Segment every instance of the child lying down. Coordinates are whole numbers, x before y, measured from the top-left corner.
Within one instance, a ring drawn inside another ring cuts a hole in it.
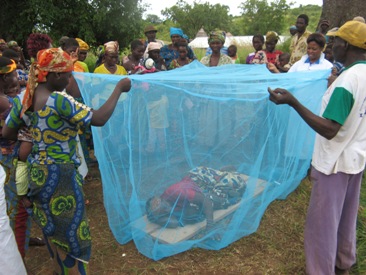
[[[180,181],[171,185],[159,196],[155,196],[149,199],[146,203],[146,210],[149,221],[168,228],[174,228],[188,224],[200,222],[207,218],[206,230],[210,230],[214,226],[213,215],[213,210],[224,209],[240,201],[246,188],[246,184],[245,175],[235,172],[222,171],[211,168],[201,166],[193,169]]]

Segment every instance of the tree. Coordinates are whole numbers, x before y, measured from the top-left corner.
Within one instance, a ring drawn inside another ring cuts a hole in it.
[[[94,13],[91,17],[92,18],[91,22],[96,40],[99,44],[112,40],[118,40],[120,46],[124,47],[130,44],[131,41],[140,37],[143,23],[142,14],[144,10],[139,4],[141,0],[95,0],[89,1],[92,4]]]
[[[13,40],[17,40],[20,45],[25,44],[22,42],[25,42],[24,37],[27,37],[32,31],[33,27],[36,23],[37,15],[30,10],[31,5],[29,1],[25,0],[20,0],[15,3],[11,0],[2,0],[0,11],[0,38],[6,39],[6,41]]]
[[[40,31],[47,32],[50,36],[55,38],[56,41],[63,36],[76,37],[81,37],[86,40],[93,42],[95,41],[93,28],[89,21],[90,17],[93,12],[88,0],[65,0],[61,1],[55,0],[44,1],[34,0],[29,0],[30,5],[28,13],[32,12],[37,15],[37,22],[33,27],[35,31]]]
[[[203,27],[206,31],[211,31],[215,29],[218,29],[226,31],[230,25],[231,20],[231,16],[228,14],[229,10],[228,6],[219,4],[211,5],[210,3],[206,2],[202,4],[200,3],[194,2],[192,6],[182,0],[179,0],[176,4],[170,8],[163,10],[162,14],[174,22],[183,29],[184,33],[190,37],[194,37],[198,30]]]
[[[0,36],[8,40],[13,39],[24,45],[29,34],[33,32],[43,32],[51,36],[53,40],[57,42],[61,36],[66,35],[70,37],[79,37],[91,44],[99,45],[111,40],[118,40],[122,48],[126,46],[135,38],[140,37],[142,28],[142,14],[144,10],[141,4],[141,0],[65,0],[61,1],[57,0],[19,0],[15,3],[11,0],[2,0],[2,6],[0,10]]]
[[[287,5],[286,0],[276,0],[272,1],[269,5],[267,0],[247,0],[241,4],[243,23],[243,29],[246,35],[251,35],[259,33],[264,34],[268,31],[275,31],[279,33],[283,30],[284,26],[284,22],[285,16],[292,3],[288,4]]]
[[[164,21],[157,16],[158,15],[152,14],[148,14],[145,19],[145,21],[151,24],[160,24]]]
[[[351,2],[347,0],[323,0],[323,7],[321,17],[321,19],[326,19],[330,21],[330,28],[335,27],[340,27],[341,25],[357,16],[361,16],[366,18],[366,6],[364,0],[354,0]]]

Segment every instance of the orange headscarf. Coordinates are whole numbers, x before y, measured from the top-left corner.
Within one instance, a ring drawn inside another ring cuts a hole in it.
[[[29,76],[25,94],[22,102],[23,108],[21,114],[22,117],[26,110],[28,110],[32,103],[34,92],[39,82],[40,83],[48,81],[46,78],[49,72],[68,72],[73,71],[74,66],[73,62],[71,58],[67,53],[62,50],[58,48],[50,48],[42,50],[37,53],[37,61],[32,64],[29,72]]]

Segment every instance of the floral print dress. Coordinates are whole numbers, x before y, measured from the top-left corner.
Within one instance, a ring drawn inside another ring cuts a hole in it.
[[[10,128],[18,128],[25,124],[29,126],[32,133],[33,143],[32,151],[28,159],[30,166],[30,179],[28,196],[33,204],[30,212],[37,224],[41,227],[44,234],[50,241],[66,252],[70,256],[83,262],[89,262],[91,250],[91,240],[88,222],[85,209],[84,196],[82,188],[83,179],[76,169],[80,164],[77,152],[77,142],[76,138],[79,128],[89,126],[92,118],[92,113],[90,108],[76,101],[70,96],[63,92],[53,92],[42,109],[36,112],[26,112],[21,120],[20,115],[22,107],[19,97],[14,99],[14,106],[6,122]]]

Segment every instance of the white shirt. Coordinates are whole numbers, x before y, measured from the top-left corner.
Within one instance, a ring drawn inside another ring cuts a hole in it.
[[[329,140],[317,134],[316,136],[312,162],[315,169],[327,175],[333,174],[339,172],[350,174],[357,174],[365,169],[366,157],[366,82],[365,78],[366,72],[366,62],[358,62],[347,68],[328,89],[323,96],[322,105],[320,113],[322,115],[328,105],[335,88],[339,87],[344,89],[353,96],[353,105],[345,121],[337,134],[333,139]],[[336,113],[338,109],[334,109]]]
[[[310,63],[309,57],[307,54],[305,55],[298,61],[292,65],[288,72],[306,71],[323,70],[330,69],[334,66],[333,65],[332,63],[325,59],[325,57],[324,53],[321,53],[319,60],[313,63]]]

